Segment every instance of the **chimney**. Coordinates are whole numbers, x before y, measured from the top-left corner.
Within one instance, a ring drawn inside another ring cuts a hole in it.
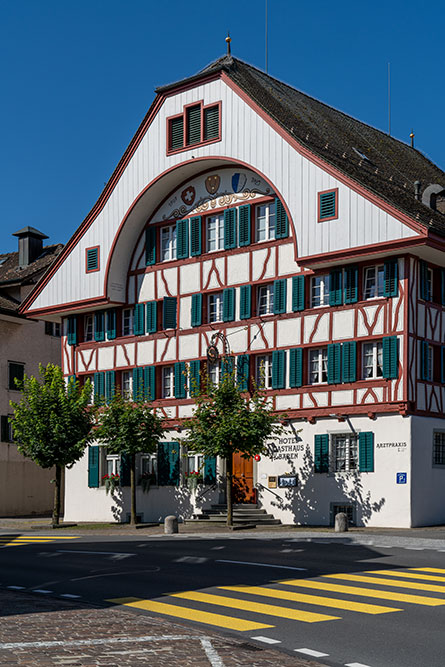
[[[414,187],[415,199],[419,201],[421,200],[421,196],[420,192],[421,186],[421,182],[417,180],[416,182],[415,180]]]
[[[43,247],[43,239],[47,239],[49,237],[32,227],[27,226],[12,235],[18,237],[19,263],[19,267],[23,268],[31,264],[42,253]]]

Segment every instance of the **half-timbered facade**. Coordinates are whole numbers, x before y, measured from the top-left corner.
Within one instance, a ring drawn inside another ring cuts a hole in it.
[[[148,397],[162,411],[170,430],[156,457],[140,457],[138,509],[144,520],[156,520],[175,511],[184,519],[204,505],[223,500],[218,482],[223,463],[185,452],[179,443],[183,419],[193,414],[193,385],[205,369],[216,383],[222,371],[220,362],[209,363],[206,352],[215,333],[224,334],[244,392],[258,381],[273,398],[277,413],[286,419],[285,433],[269,443],[268,454],[253,462],[235,461],[239,498],[255,501],[285,523],[330,524],[336,511],[346,511],[356,525],[407,526],[445,521],[445,371],[444,304],[445,174],[418,151],[303,94],[233,57],[226,55],[192,78],[159,89],[150,109],[95,206],[23,306],[27,316],[63,322],[62,355],[65,375],[93,379],[96,395],[109,399],[115,391]],[[94,445],[66,476],[66,519],[80,520],[127,519],[126,463]],[[122,490],[113,498],[105,494],[101,477],[120,470]],[[189,488],[186,477],[196,469],[201,474],[196,491]]]

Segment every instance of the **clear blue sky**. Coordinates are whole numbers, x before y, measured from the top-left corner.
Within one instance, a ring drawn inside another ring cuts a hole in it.
[[[0,190],[1,252],[15,251],[17,241],[10,234],[28,224],[51,236],[49,242],[66,242],[91,209],[152,101],[155,87],[191,75],[225,52],[225,35],[230,28],[233,54],[263,69],[265,62],[264,0],[163,0],[0,0],[1,134]],[[409,133],[414,127],[416,146],[445,170],[445,139],[444,124],[445,88],[443,84],[445,3],[439,0],[424,4],[410,0],[374,1],[269,0],[269,73],[341,110],[387,132],[388,124],[387,99],[387,63],[391,63],[392,99],[392,135],[409,143]]]

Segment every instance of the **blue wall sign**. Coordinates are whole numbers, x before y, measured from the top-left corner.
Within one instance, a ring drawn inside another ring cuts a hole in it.
[[[405,472],[400,472],[396,473],[396,483],[399,484],[406,484],[407,482],[407,473]]]

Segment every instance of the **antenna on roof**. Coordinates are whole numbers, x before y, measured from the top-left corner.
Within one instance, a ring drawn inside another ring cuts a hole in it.
[[[413,130],[412,128],[410,135],[409,134],[411,141],[411,147],[414,148],[414,139],[415,135],[413,131]]]
[[[268,0],[265,0],[265,71],[267,74],[268,70]]]
[[[388,133],[390,137],[391,135],[391,99],[390,78],[390,64],[388,61]]]
[[[231,55],[231,40],[229,30],[227,36],[225,39],[225,40],[227,44],[227,55]]]

